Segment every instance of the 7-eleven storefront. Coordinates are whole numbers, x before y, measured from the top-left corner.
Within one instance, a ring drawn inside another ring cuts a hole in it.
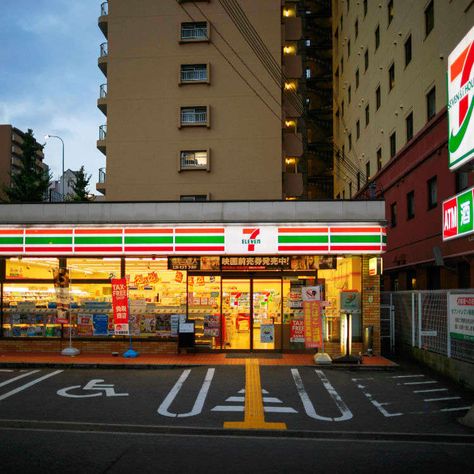
[[[196,205],[193,220],[184,217],[173,222],[158,218],[153,222],[137,222],[140,217],[119,211],[121,222],[90,222],[96,220],[73,215],[81,209],[75,205],[70,206],[69,223],[41,222],[31,204],[33,220],[26,225],[15,222],[0,225],[1,350],[59,350],[66,344],[71,324],[75,346],[84,351],[109,353],[126,349],[129,336],[117,333],[113,318],[111,278],[126,278],[129,302],[129,329],[133,337],[134,348],[140,352],[178,351],[180,324],[193,322],[196,349],[204,351],[314,351],[319,339],[311,334],[311,319],[317,319],[324,328],[325,350],[332,355],[341,354],[342,293],[356,294],[359,306],[352,315],[353,353],[362,351],[362,329],[369,324],[374,330],[374,353],[380,351],[379,275],[369,275],[369,262],[385,251],[386,239],[383,216],[358,222],[293,218],[277,221],[270,215],[271,222],[250,221],[248,213],[235,222],[225,218],[218,222],[206,222],[208,214]],[[65,294],[68,302],[67,324],[57,303]],[[180,203],[159,203],[169,214],[169,206],[177,206],[178,216]],[[305,302],[311,292],[318,302],[309,306]],[[58,269],[67,276],[62,285],[58,284]],[[110,204],[85,204],[80,206],[114,206]],[[277,207],[284,211],[286,203],[276,203]],[[225,211],[226,203],[211,203],[221,205]]]

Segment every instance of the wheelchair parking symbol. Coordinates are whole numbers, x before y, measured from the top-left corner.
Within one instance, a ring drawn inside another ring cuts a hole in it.
[[[104,384],[104,379],[93,379],[88,382],[82,389],[80,385],[71,386],[61,389],[57,391],[57,394],[64,397],[73,398],[86,398],[99,397],[103,395],[107,397],[117,397],[128,396],[128,393],[116,393],[113,384]],[[85,391],[92,391],[95,393],[91,393],[75,394],[69,392],[79,389]]]

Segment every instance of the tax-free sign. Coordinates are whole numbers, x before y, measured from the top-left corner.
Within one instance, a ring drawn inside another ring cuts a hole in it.
[[[447,78],[448,99],[449,137],[448,145],[449,151],[449,169],[453,171],[474,158],[474,26],[449,56]]]
[[[474,211],[473,207],[474,201],[474,188],[471,188],[443,202],[443,240],[448,240],[474,233]]]

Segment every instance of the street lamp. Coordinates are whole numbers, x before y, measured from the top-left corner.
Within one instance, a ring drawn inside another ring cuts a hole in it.
[[[64,179],[65,181],[64,172],[64,142],[62,138],[58,136],[54,135],[46,135],[45,138],[47,140],[50,138],[56,138],[60,140],[62,144],[62,178],[61,176],[62,184],[62,201],[66,200],[65,199],[64,186]]]

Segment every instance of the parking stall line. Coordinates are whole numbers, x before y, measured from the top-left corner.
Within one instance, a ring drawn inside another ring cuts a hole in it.
[[[413,393],[428,393],[439,392],[448,391],[448,389],[446,388],[439,388],[441,389],[436,389],[418,390],[414,390]]]
[[[470,410],[471,406],[467,406],[463,407],[461,407],[447,408],[441,409],[438,411],[443,412],[448,412],[459,411]]]
[[[2,387],[21,379],[28,376],[38,372],[41,370],[34,370],[29,372],[28,372],[21,375],[0,383],[0,387]]]
[[[408,378],[414,378],[425,377],[425,375],[421,374],[418,374],[414,375],[410,375],[392,376],[391,378],[397,379]]]
[[[10,397],[42,381],[59,374],[63,372],[63,370],[58,370],[51,373],[45,375],[39,378],[33,380],[22,386],[18,387],[15,389],[0,396],[0,401]]]
[[[435,398],[428,399],[424,399],[423,401],[428,402],[447,401],[450,400],[457,400],[462,398],[458,396],[453,396],[453,397]]]
[[[439,382],[435,381],[424,381],[422,382],[404,382],[403,385],[418,385],[435,384]]]

